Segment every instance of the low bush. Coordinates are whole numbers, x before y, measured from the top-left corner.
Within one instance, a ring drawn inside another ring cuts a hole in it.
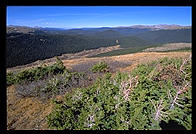
[[[15,88],[17,92],[17,95],[24,97],[29,97],[31,96],[36,97],[41,100],[44,101],[54,97],[57,95],[61,95],[70,90],[74,88],[79,87],[82,85],[85,80],[85,75],[84,73],[80,73],[74,72],[64,71],[64,73],[63,74],[59,74],[45,78],[41,80],[29,82],[21,83],[22,84],[17,84],[16,83]]]
[[[31,69],[25,70],[23,70],[15,74],[11,72],[12,73],[8,73],[6,77],[7,83],[8,86],[14,84],[19,84],[23,82],[31,82],[37,80],[44,79],[42,78],[49,76],[47,75],[52,75],[61,74],[65,71],[67,71],[61,60],[57,57],[56,59],[56,63],[52,65],[48,66],[44,65],[39,66],[41,67],[36,67]]]
[[[65,96],[64,101],[53,100],[55,107],[47,118],[49,127],[59,130],[65,130],[63,129],[74,130],[159,130],[164,128],[159,125],[163,121],[167,123],[171,121],[175,121],[188,130],[192,129],[192,105],[191,68],[191,63],[190,59],[186,60],[178,59],[168,59],[166,58],[161,61],[139,65],[135,70],[130,73],[122,73],[118,72],[114,77],[111,77],[111,73],[106,73],[103,77],[99,77],[94,84],[86,88],[78,88],[69,92]],[[177,82],[180,76],[182,79],[182,83]]]
[[[107,70],[108,68],[109,70],[109,67],[106,63],[102,61],[103,62],[100,62],[96,64],[93,66],[91,66],[93,67],[89,69],[94,73],[101,72],[106,72]]]

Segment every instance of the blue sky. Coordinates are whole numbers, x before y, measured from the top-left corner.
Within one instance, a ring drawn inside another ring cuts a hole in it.
[[[145,25],[168,24],[187,25],[192,26],[192,7],[174,6],[176,7],[168,6],[170,7],[164,6],[7,6],[7,25],[15,25],[35,27],[36,26],[43,27],[66,28],[70,28],[93,27],[114,27],[118,26]]]

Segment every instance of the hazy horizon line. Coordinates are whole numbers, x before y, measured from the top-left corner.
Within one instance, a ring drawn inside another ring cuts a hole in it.
[[[93,26],[79,27],[49,27],[51,26],[47,27],[37,26],[33,26],[19,25],[6,25],[6,27],[13,26],[25,27],[34,28],[52,28],[67,29],[73,29],[88,28],[108,28],[106,27],[110,28],[121,27],[126,27],[141,26],[151,26],[166,25],[171,26],[172,25],[186,27],[192,27],[192,25],[187,25],[173,24],[133,24],[135,25],[130,25],[124,26],[120,25],[122,26]]]

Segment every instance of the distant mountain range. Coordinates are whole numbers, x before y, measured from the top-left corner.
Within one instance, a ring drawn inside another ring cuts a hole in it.
[[[39,60],[50,58],[59,55],[67,53],[73,53],[81,51],[85,49],[93,49],[101,47],[105,47],[115,45],[117,45],[116,40],[118,40],[120,47],[124,48],[144,46],[162,44],[166,43],[191,42],[192,38],[191,34],[192,30],[191,26],[167,25],[154,25],[150,26],[146,25],[134,25],[136,26],[124,27],[112,27],[90,28],[77,28],[73,29],[53,28],[32,27],[20,26],[7,26],[7,67],[11,67],[25,64]]]
[[[175,29],[187,29],[192,27],[190,26],[183,26],[172,24],[174,25],[161,24],[159,25],[135,25],[130,27],[132,28],[136,28],[145,29],[146,28],[154,30],[168,29],[172,29],[170,30]]]
[[[77,31],[77,30],[94,31],[100,31],[112,29],[114,30],[115,29],[121,30],[124,29],[144,29],[153,30],[170,29],[188,29],[192,27],[190,26],[184,26],[172,24],[173,25],[162,24],[158,24],[160,25],[135,25],[131,26],[127,27],[129,26],[112,27],[108,27],[92,28],[74,28],[70,29],[58,28],[54,28],[44,27],[46,28],[38,27],[33,27],[21,26],[17,26],[11,25],[7,26],[7,30],[8,34],[10,32],[27,32],[28,30],[31,31],[38,30],[55,31],[63,31],[68,30],[68,31],[72,30]]]

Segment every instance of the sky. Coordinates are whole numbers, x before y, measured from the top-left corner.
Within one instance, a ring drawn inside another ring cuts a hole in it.
[[[169,24],[174,24],[186,26],[192,26],[192,7],[188,6],[146,6],[7,6],[7,16],[6,20],[8,25],[28,26],[33,27],[37,27],[35,26],[41,27],[64,28],[71,28],[94,27],[114,27],[123,26],[142,25],[146,25]]]

